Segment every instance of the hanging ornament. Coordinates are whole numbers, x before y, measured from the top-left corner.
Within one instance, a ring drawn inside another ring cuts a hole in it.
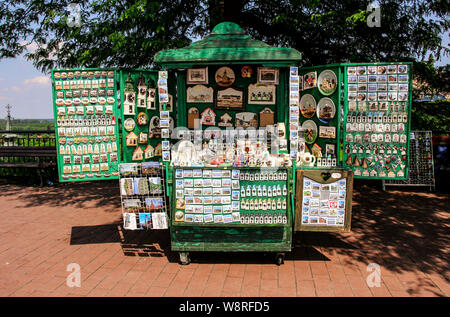
[[[345,164],[351,166],[352,164],[352,157],[350,156],[348,156],[345,162],[347,163]]]

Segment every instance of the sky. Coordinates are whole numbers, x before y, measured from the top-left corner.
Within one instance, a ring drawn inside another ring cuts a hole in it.
[[[12,117],[16,119],[48,119],[53,118],[52,97],[52,90],[49,75],[41,72],[34,67],[31,62],[27,61],[23,56],[17,58],[0,60],[0,119],[6,118],[6,104],[12,105]],[[450,56],[442,57],[435,65],[440,66],[450,64]],[[443,44],[449,46],[450,32],[443,35]]]
[[[49,75],[43,73],[36,69],[33,64],[22,57],[10,59],[4,59],[0,61],[0,119],[6,118],[6,105],[9,104],[12,106],[12,117],[16,119],[46,119],[53,118],[52,97],[52,93]]]

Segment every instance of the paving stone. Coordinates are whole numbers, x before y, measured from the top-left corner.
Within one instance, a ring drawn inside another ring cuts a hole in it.
[[[283,296],[374,296],[378,297],[403,296],[450,296],[450,288],[446,255],[450,249],[446,243],[447,229],[443,220],[448,219],[449,195],[437,193],[424,193],[413,191],[394,191],[384,192],[372,187],[355,187],[354,191],[352,229],[350,233],[301,232],[294,234],[294,248],[286,257],[284,265],[278,267],[259,254],[246,254],[242,258],[235,254],[229,257],[224,253],[198,253],[190,255],[194,262],[187,266],[179,266],[177,254],[170,250],[170,237],[168,231],[157,232],[158,239],[149,237],[148,232],[127,232],[121,228],[121,209],[117,202],[117,190],[104,183],[80,183],[41,189],[11,185],[0,185],[2,211],[13,210],[18,212],[4,216],[0,228],[0,296],[187,296],[191,297],[212,296],[234,297]],[[66,280],[71,272],[66,269],[71,262],[81,266],[81,287],[67,287]],[[380,264],[381,274],[380,287],[370,287],[366,280],[372,272],[367,270],[369,263]],[[22,223],[25,216],[28,223]],[[62,205],[60,197],[65,197]]]

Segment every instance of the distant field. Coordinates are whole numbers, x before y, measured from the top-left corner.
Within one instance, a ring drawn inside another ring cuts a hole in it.
[[[54,124],[53,119],[14,119],[11,124],[12,126],[12,130],[54,130]],[[0,130],[5,130],[6,128],[6,120],[2,119],[0,119]]]

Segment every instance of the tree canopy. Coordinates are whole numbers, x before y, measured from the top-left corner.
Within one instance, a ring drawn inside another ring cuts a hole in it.
[[[413,61],[426,64],[430,59],[436,60],[443,54],[449,54],[449,49],[443,45],[441,35],[449,29],[449,3],[445,0],[377,0],[381,13],[380,27],[368,27],[367,20],[372,11],[367,7],[371,1],[351,0],[288,0],[284,1],[262,0],[258,1],[238,0],[168,0],[155,1],[145,0],[92,0],[88,1],[60,0],[2,0],[0,4],[0,59],[13,57],[23,54],[39,69],[45,72],[57,67],[152,67],[154,54],[160,50],[186,46],[194,39],[198,39],[208,34],[216,24],[225,21],[236,22],[254,37],[272,45],[297,48],[303,55],[304,66],[344,62]],[[78,3],[81,17],[79,26],[71,26],[68,5],[72,3]],[[26,50],[32,46],[35,50]]]

